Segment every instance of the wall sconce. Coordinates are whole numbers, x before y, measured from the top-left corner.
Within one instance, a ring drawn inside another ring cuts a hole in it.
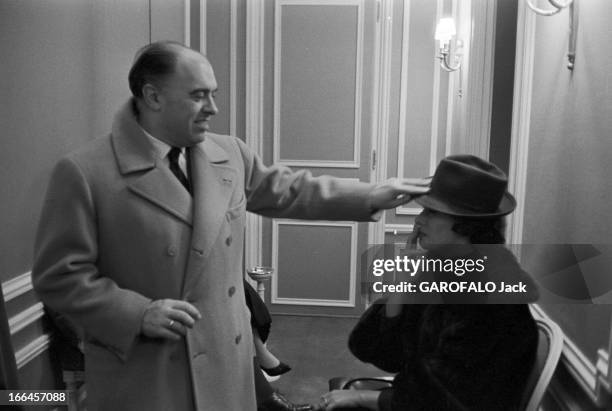
[[[546,16],[550,16],[558,13],[564,8],[570,5],[574,0],[567,0],[564,2],[557,0],[547,0],[554,7],[550,9],[544,9],[540,8],[533,4],[532,0],[526,0],[528,6],[535,12],[540,15]]]
[[[567,68],[573,71],[576,54],[576,42],[578,23],[577,1],[573,0],[567,0],[563,1],[559,0],[548,0],[552,7],[548,9],[543,9],[538,7],[533,4],[532,0],[525,0],[529,8],[536,13],[543,16],[551,16],[556,14],[568,6],[570,6],[569,21],[570,30],[568,48],[568,63]]]
[[[435,40],[440,41],[440,55],[436,57],[440,60],[440,66],[445,70],[449,72],[455,71],[460,68],[461,64],[462,49],[463,45],[461,40],[456,40],[455,44],[456,48],[454,53],[455,59],[454,65],[450,63],[451,53],[451,40],[456,34],[456,27],[453,18],[448,17],[446,18],[441,18],[436,27],[435,36]]]

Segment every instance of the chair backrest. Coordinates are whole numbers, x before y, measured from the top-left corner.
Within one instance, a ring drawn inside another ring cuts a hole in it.
[[[0,283],[0,347],[3,347],[0,351],[0,390],[6,390],[11,389],[15,390],[19,388],[16,360],[14,353],[13,345],[11,337],[10,326],[8,319],[4,301],[2,285]]]
[[[534,366],[530,374],[522,403],[525,411],[537,411],[543,398],[547,388],[551,380],[561,355],[563,347],[564,334],[559,326],[552,320],[545,318],[539,318],[535,320],[538,328],[538,345],[536,358]]]

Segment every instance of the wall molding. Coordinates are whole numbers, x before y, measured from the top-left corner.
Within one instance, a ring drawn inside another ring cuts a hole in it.
[[[414,229],[414,224],[386,224],[385,227],[385,233],[390,234],[396,235],[401,234],[411,234]]]
[[[15,352],[15,356],[18,370],[24,366],[32,360],[37,357],[48,349],[51,341],[51,334],[43,334],[19,350]]]
[[[38,302],[24,310],[13,316],[8,320],[11,335],[13,335],[42,318],[44,314],[44,307],[42,302]]]
[[[593,364],[571,339],[564,335],[564,345],[561,360],[570,374],[576,382],[584,391],[595,405],[600,406],[609,406],[610,391],[609,356],[607,352],[602,349],[598,350],[598,357],[597,364]],[[531,308],[536,317],[541,317],[554,322],[554,321],[538,304],[532,304]]]
[[[230,0],[230,64],[229,105],[229,134],[233,136],[237,136],[237,103],[238,99],[237,94],[237,43],[238,19],[237,0]]]
[[[466,46],[469,56],[468,62],[469,68],[467,75],[467,87],[464,106],[469,111],[464,111],[464,124],[460,125],[461,133],[465,133],[462,139],[464,146],[460,151],[471,153],[485,159],[489,158],[492,106],[495,46],[497,0],[482,0],[480,1],[472,1],[471,14],[471,26],[467,32],[462,30],[467,37],[472,31],[472,40]],[[473,24],[474,21],[485,23],[483,24]],[[468,21],[464,17],[462,21]]]
[[[356,264],[357,260],[357,246],[358,226],[358,222],[339,222],[323,221],[319,222],[295,220],[280,220],[274,219],[272,233],[272,267],[278,267],[278,262],[279,226],[283,225],[302,226],[337,227],[341,227],[350,228],[351,235],[349,272],[350,274],[348,287],[349,289],[349,300],[315,299],[307,299],[279,297],[278,292],[278,273],[272,276],[271,285],[271,303],[276,304],[299,305],[330,307],[350,307],[352,308],[356,306],[356,296],[357,268]]]
[[[283,160],[278,158],[274,161],[276,165],[277,164],[281,164],[287,166],[293,166],[303,168],[309,167],[312,168],[343,168],[358,169],[360,166],[360,164],[353,161],[345,161],[323,160],[318,161],[316,160]],[[278,154],[275,148],[275,155]],[[274,147],[277,147],[276,143]]]
[[[200,11],[199,15],[200,31],[199,35],[200,39],[200,52],[205,55],[207,51],[207,38],[206,34],[207,26],[207,0],[199,0]]]
[[[420,214],[421,213],[423,209],[420,207],[411,207],[401,206],[397,208],[396,209],[395,214],[398,215],[416,216]]]
[[[37,302],[24,310],[9,318],[8,323],[11,336],[15,334],[42,318],[44,314],[44,307],[42,302]],[[2,283],[2,290],[4,301],[10,301],[24,295],[33,289],[31,276],[31,272],[29,271],[8,280]],[[18,370],[19,369],[49,348],[50,334],[42,334],[21,349],[15,352],[15,357]]]
[[[247,146],[256,154],[263,157],[263,118],[264,96],[264,27],[265,1],[246,1],[246,101],[245,136]],[[262,217],[251,213],[247,213],[245,241],[245,260],[246,268],[262,264],[262,236],[263,228]]]
[[[524,2],[519,2],[518,9],[515,72],[514,95],[512,119],[509,177],[509,191],[513,193],[517,201],[515,212],[509,216],[507,236],[511,244],[522,244],[528,159],[528,152],[530,133],[534,62],[535,36],[536,22],[535,13],[530,12]]]
[[[184,0],[183,4],[184,10],[184,44],[186,47],[190,47],[191,41],[191,0]]]
[[[398,166],[398,177],[405,177],[405,172],[404,155],[406,148],[406,131],[407,127],[406,114],[406,110],[408,98],[408,84],[409,46],[410,38],[409,34],[410,28],[410,1],[404,2],[403,19],[402,58],[401,75],[399,121],[398,152],[397,162]],[[438,139],[440,116],[440,82],[441,70],[432,53],[432,59],[433,71],[431,125],[428,176],[434,173],[437,163]],[[396,215],[406,215],[413,216],[418,215],[422,211],[422,207],[410,207],[403,205],[395,209]],[[443,14],[443,0],[437,0],[435,21],[437,22]]]
[[[437,162],[437,156],[439,139],[440,105],[440,89],[441,91],[440,78],[442,71],[440,65],[433,59],[435,63],[431,63],[435,66],[433,72],[434,77],[433,88],[433,94],[431,128],[430,164],[429,175],[433,175]],[[444,4],[444,0],[437,0],[435,24],[439,21],[443,14]]]
[[[363,0],[275,0],[274,34],[274,92],[273,115],[273,162],[289,166],[310,167],[315,168],[319,167],[330,168],[351,168],[358,169],[360,164],[361,129],[362,117],[362,84],[364,36],[363,9]],[[280,134],[281,86],[281,78],[282,69],[281,65],[282,47],[282,8],[289,6],[338,6],[357,7],[357,23],[355,67],[355,79],[354,90],[355,94],[354,109],[353,160],[344,161],[321,160],[313,159],[282,159],[280,152]]]
[[[374,46],[374,61],[379,63],[374,65],[374,77],[373,92],[371,145],[373,152],[371,158],[375,155],[377,159],[376,164],[371,164],[370,173],[370,181],[379,182],[387,180],[388,148],[388,141],[390,114],[389,110],[390,100],[391,67],[392,47],[392,33],[394,0],[379,0],[377,4],[377,17]],[[386,213],[382,213],[381,217],[378,222],[368,223],[368,244],[380,244],[385,242],[385,229]],[[404,0],[404,16],[409,7],[410,0]]]
[[[2,290],[5,303],[15,298],[28,292],[33,289],[31,277],[31,270],[25,273],[13,278],[6,281],[2,283]]]
[[[456,91],[455,82],[457,76],[462,76],[466,68],[465,65],[465,55],[464,57],[460,69],[454,72],[445,72],[448,77],[446,98],[446,102],[445,137],[444,156],[448,156],[452,153],[454,132],[455,107],[456,103],[455,92]],[[459,18],[458,13],[457,0],[452,0],[451,5],[451,16],[457,22],[460,31],[464,22]],[[456,35],[459,40],[460,32]],[[467,48],[464,45],[464,52]],[[469,72],[469,65],[466,66]]]
[[[301,305],[306,306],[329,307],[347,307],[354,308],[356,303],[345,300],[316,299],[305,299],[293,298],[277,297],[273,297],[271,302],[272,304],[295,305],[293,306]]]

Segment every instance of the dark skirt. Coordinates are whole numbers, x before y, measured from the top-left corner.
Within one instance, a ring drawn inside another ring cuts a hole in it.
[[[256,290],[245,280],[244,281],[245,297],[247,305],[251,313],[251,325],[258,333],[262,341],[265,342],[268,338],[271,326],[271,317],[266,305],[259,296]]]

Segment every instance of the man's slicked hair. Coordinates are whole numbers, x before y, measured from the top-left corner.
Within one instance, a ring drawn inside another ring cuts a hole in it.
[[[149,83],[158,86],[167,77],[175,72],[178,56],[181,49],[186,49],[185,45],[172,41],[158,41],[150,44],[141,48],[136,54],[135,59],[128,75],[129,87],[134,97],[139,98],[143,97],[142,90],[145,84]]]

